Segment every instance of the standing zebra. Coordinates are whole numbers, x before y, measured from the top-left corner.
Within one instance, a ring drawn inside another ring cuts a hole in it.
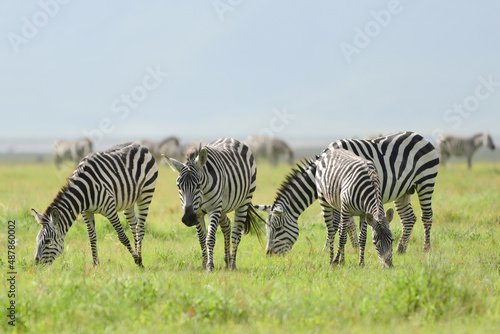
[[[182,222],[189,227],[196,225],[198,237],[202,252],[203,268],[210,271],[214,268],[213,253],[217,228],[220,222],[225,241],[225,258],[226,266],[236,270],[236,260],[237,250],[242,234],[248,233],[251,227],[255,228],[258,233],[257,223],[254,217],[256,214],[251,204],[252,197],[256,187],[256,166],[253,155],[246,145],[234,139],[228,138],[221,138],[187,154],[187,162],[184,164],[172,158],[165,157],[171,168],[179,173],[177,181],[181,203],[184,211]],[[234,228],[231,233],[231,223],[227,214],[235,210]],[[207,231],[204,218],[207,213],[209,218],[208,233]],[[230,248],[231,240],[233,245],[232,254]]]
[[[382,199],[383,203],[394,201],[398,213],[401,219],[403,227],[403,232],[398,244],[397,252],[401,253],[405,252],[416,218],[410,202],[411,194],[417,192],[420,203],[425,234],[424,251],[430,250],[430,232],[432,224],[432,212],[431,201],[439,165],[439,156],[433,145],[417,133],[409,132],[401,132],[390,135],[369,140],[351,139],[340,140],[329,145],[326,150],[342,148],[352,152],[361,157],[371,161],[375,164],[380,182]],[[314,161],[306,161],[305,165],[298,171],[292,172],[281,186],[273,206],[257,206],[258,210],[264,208],[270,211],[267,227],[268,239],[272,234],[272,240],[268,240],[268,253],[281,253],[291,248],[298,238],[299,232],[297,221],[300,214],[318,198],[315,183],[316,165]],[[338,226],[340,219],[340,214],[339,210],[334,210],[334,220]],[[279,219],[273,213],[280,206],[284,217]],[[277,223],[282,218],[285,224]]]
[[[287,162],[291,165],[293,164],[294,155],[292,150],[286,142],[281,139],[263,136],[250,136],[246,142],[251,149],[254,153],[256,157],[263,157],[267,158],[270,163],[274,166],[278,164],[280,157],[283,156]]]
[[[37,249],[34,261],[51,264],[64,250],[64,237],[80,213],[86,223],[91,247],[94,266],[99,264],[97,252],[94,214],[98,213],[104,216],[110,221],[117,233],[120,241],[131,253],[137,265],[142,266],[141,246],[144,233],[144,225],[155,188],[158,171],[157,165],[153,156],[146,148],[134,143],[127,143],[114,146],[108,150],[90,154],[81,161],[66,185],[62,188],[42,215],[32,209],[33,214],[41,227],[37,237]],[[135,252],[132,248],[119,220],[118,211],[124,211],[135,241]],[[137,203],[137,217],[133,205]]]
[[[359,265],[364,265],[364,250],[365,252],[367,222],[372,228],[372,238],[380,261],[384,267],[392,266],[392,234],[388,224],[392,221],[393,213],[392,207],[385,214],[380,191],[380,184],[375,165],[371,162],[343,149],[326,149],[316,161],[316,184],[319,202],[322,208],[325,221],[327,226],[330,251],[330,263],[340,263],[344,261],[344,248],[347,236],[347,229],[350,217],[356,215],[360,216]],[[334,238],[339,226],[334,218],[334,210],[340,211],[340,241],[337,256],[333,258],[334,249],[333,244]]]
[[[83,138],[76,141],[60,140],[56,141],[53,146],[54,161],[56,168],[60,169],[60,165],[63,160],[68,160],[73,161],[75,165],[79,163],[79,161],[92,152],[93,148],[93,143],[87,138]]]
[[[161,159],[162,154],[166,154],[170,157],[178,158],[182,158],[183,155],[181,146],[177,137],[172,136],[168,137],[161,141],[157,141],[145,139],[138,141],[139,144],[146,147],[155,158],[157,160]],[[157,162],[160,163],[160,161]]]
[[[437,147],[441,156],[441,160],[444,165],[451,155],[462,156],[466,155],[469,169],[471,168],[472,158],[473,154],[481,147],[487,147],[494,151],[495,146],[489,133],[480,133],[470,137],[461,137],[450,135],[444,135],[437,139]]]

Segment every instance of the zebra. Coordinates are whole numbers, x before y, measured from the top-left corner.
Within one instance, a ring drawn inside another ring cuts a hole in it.
[[[382,203],[394,201],[397,212],[401,219],[403,230],[397,249],[397,253],[405,253],[416,218],[411,205],[411,195],[417,191],[422,212],[421,217],[424,227],[424,251],[430,251],[430,232],[432,224],[432,196],[439,166],[439,157],[437,151],[431,143],[417,133],[407,131],[376,138],[371,140],[353,139],[344,139],[331,143],[324,151],[341,148],[351,152],[374,163],[378,173],[381,187]],[[283,183],[272,206],[261,205],[254,208],[270,212],[266,225],[268,240],[267,252],[273,254],[280,254],[291,249],[298,237],[299,231],[297,220],[301,213],[318,198],[314,183],[316,171],[315,160],[306,160],[301,167],[290,174]],[[277,210],[281,210],[285,223],[280,225],[275,222]],[[340,220],[340,214],[339,210],[334,210],[334,218],[336,226]],[[283,227],[278,231],[275,226]],[[268,241],[271,234],[273,241]]]
[[[251,136],[247,138],[246,143],[252,150],[256,157],[263,157],[267,158],[272,165],[275,166],[278,164],[280,156],[283,156],[286,161],[291,165],[293,165],[294,157],[293,151],[286,142],[280,139],[271,137],[263,136]]]
[[[184,211],[181,221],[188,227],[196,226],[199,241],[202,252],[202,266],[204,270],[210,271],[214,270],[213,253],[217,228],[220,223],[225,242],[225,254],[224,259],[227,267],[236,270],[236,258],[238,246],[242,235],[248,233],[251,227],[255,229],[260,240],[259,229],[255,218],[258,216],[252,206],[251,201],[256,188],[256,176],[257,170],[253,155],[248,146],[235,139],[229,138],[221,138],[187,153],[187,162],[183,163],[164,155],[167,162],[174,171],[178,172],[177,185],[182,206]],[[231,223],[227,214],[235,210],[234,227],[231,232]],[[208,232],[206,227],[204,217],[208,214],[209,219]],[[232,241],[232,255],[230,248]]]
[[[54,143],[53,148],[54,159],[54,163],[57,169],[60,169],[61,162],[64,160],[68,160],[72,161],[75,165],[79,163],[85,156],[92,152],[93,148],[93,144],[91,140],[87,138],[83,138],[75,141],[63,140],[59,140]]]
[[[360,266],[364,266],[364,254],[366,242],[366,236],[367,222],[372,228],[372,238],[381,264],[385,267],[392,266],[392,243],[393,239],[389,224],[394,216],[392,207],[385,214],[380,191],[380,184],[376,168],[373,162],[362,158],[349,151],[342,149],[324,150],[315,163],[317,168],[315,178],[319,202],[322,208],[324,219],[327,226],[330,251],[330,264],[338,264],[344,261],[344,249],[350,217],[356,215],[360,216],[359,261]],[[333,240],[339,226],[333,216],[335,210],[340,211],[340,240],[337,255],[333,259]]]
[[[148,148],[158,162],[163,161],[161,158],[162,154],[166,154],[170,157],[178,158],[182,158],[183,152],[177,137],[172,136],[166,138],[161,141],[157,141],[145,139],[138,141],[139,144]]]
[[[450,135],[443,135],[437,140],[436,145],[441,156],[441,160],[444,165],[451,155],[462,156],[466,155],[469,170],[471,167],[473,154],[482,146],[487,147],[494,151],[495,146],[489,133],[480,133],[470,137],[461,137]]]
[[[43,214],[32,209],[32,213],[41,227],[36,239],[37,243],[35,262],[52,264],[57,257],[61,255],[64,249],[64,239],[69,229],[80,213],[86,223],[92,254],[94,267],[99,264],[96,243],[96,236],[94,214],[98,213],[106,217],[111,223],[118,235],[118,239],[131,253],[137,265],[142,267],[141,245],[144,234],[144,225],[155,189],[158,169],[155,159],[148,149],[135,143],[125,143],[114,146],[107,150],[90,154],[82,160]],[[127,220],[134,237],[135,247],[134,251],[123,229],[118,216],[118,211],[124,211]],[[133,205],[137,204],[137,216]]]

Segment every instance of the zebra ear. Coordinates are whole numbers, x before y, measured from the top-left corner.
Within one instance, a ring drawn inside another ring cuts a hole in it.
[[[392,222],[392,221],[394,217],[394,210],[391,208],[390,208],[386,211],[386,215],[388,223]]]
[[[267,212],[269,214],[271,211],[271,206],[269,205],[253,205],[254,209],[264,212]]]
[[[37,211],[32,208],[31,211],[36,220],[39,224],[42,224],[43,220],[42,219],[43,216],[37,212]]]
[[[54,208],[52,208],[51,213],[51,220],[54,222],[58,222],[60,217],[60,214],[58,209]]]
[[[50,214],[51,218],[49,222],[49,224],[52,228],[53,227],[58,224],[60,217],[60,213],[58,209],[54,208],[53,207]]]
[[[202,168],[205,164],[206,163],[208,158],[208,154],[206,148],[201,148],[195,162],[196,162],[196,167],[198,170]]]
[[[185,165],[182,163],[172,158],[169,158],[167,155],[163,154],[162,155],[167,163],[171,168],[173,170],[177,172],[180,172]]]

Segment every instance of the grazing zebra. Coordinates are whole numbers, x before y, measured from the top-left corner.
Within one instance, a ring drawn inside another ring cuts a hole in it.
[[[430,232],[432,224],[432,213],[431,201],[439,165],[439,159],[437,151],[432,144],[417,133],[409,132],[402,132],[370,140],[350,139],[340,140],[329,145],[326,150],[340,148],[350,151],[361,157],[371,161],[375,164],[380,181],[383,204],[393,200],[403,225],[403,232],[398,244],[397,252],[401,253],[405,252],[416,218],[410,202],[411,194],[417,192],[420,203],[425,234],[424,251],[430,250]],[[281,253],[291,248],[298,238],[299,230],[297,220],[300,214],[318,198],[314,185],[316,166],[314,162],[308,161],[303,167],[289,175],[279,191],[273,206],[257,206],[256,209],[264,209],[271,212],[268,218],[267,231],[269,239],[272,235],[272,243],[268,240],[268,253]],[[272,213],[277,210],[276,206],[281,206],[283,213],[285,224],[276,224],[277,217]],[[340,220],[340,212],[334,209],[334,219],[337,225]],[[284,227],[277,230],[275,226]]]
[[[93,144],[91,140],[87,138],[83,138],[76,141],[60,140],[56,141],[53,146],[54,161],[56,168],[60,169],[60,165],[63,160],[69,160],[77,164],[87,155],[92,152],[93,148]]]
[[[444,165],[451,155],[462,156],[466,155],[469,169],[471,168],[472,158],[473,154],[482,146],[487,147],[494,151],[495,146],[489,133],[481,133],[470,137],[461,137],[449,135],[442,135],[437,141],[436,145],[441,156],[441,160]]]
[[[286,142],[280,139],[264,136],[251,136],[246,140],[246,144],[251,148],[257,158],[260,157],[267,158],[270,163],[275,166],[277,165],[281,156],[283,156],[287,162],[291,165],[293,164],[294,158],[293,152]]]
[[[255,219],[256,214],[251,204],[252,197],[256,187],[256,165],[252,153],[246,145],[234,139],[228,138],[223,138],[212,142],[187,154],[187,162],[184,164],[172,158],[165,156],[167,162],[173,170],[178,172],[177,185],[182,206],[184,211],[182,221],[188,227],[196,225],[198,237],[202,252],[202,268],[210,271],[214,269],[213,253],[217,228],[220,222],[225,241],[225,257],[226,266],[232,269],[236,269],[236,256],[242,233],[247,234],[252,226],[258,232],[257,223]],[[231,223],[227,214],[235,210],[234,227],[231,233]],[[204,218],[207,213],[209,218],[209,223],[207,232]],[[232,242],[232,255],[230,248],[230,242]]]
[[[364,254],[366,242],[366,236],[367,222],[372,228],[372,238],[380,261],[384,267],[392,266],[392,243],[393,239],[389,224],[392,220],[393,214],[392,207],[385,214],[380,189],[380,184],[375,165],[370,161],[362,158],[351,152],[341,149],[326,149],[316,162],[317,169],[315,178],[319,201],[327,227],[330,250],[330,264],[344,262],[344,248],[347,236],[347,229],[350,217],[355,216],[360,216],[359,265],[364,265]],[[338,229],[338,221],[334,219],[334,210],[340,211],[340,240],[337,255],[334,260],[333,240]]]
[[[298,238],[299,232],[297,221],[302,212],[310,206],[318,197],[315,177],[316,173],[316,160],[306,159],[297,164],[297,168],[292,170],[280,187],[273,205],[255,205],[254,208],[269,214],[266,224],[266,231],[268,239],[266,250],[267,255],[279,254],[280,255],[289,251]],[[358,239],[356,235],[356,229],[353,218],[351,217],[347,226],[347,230],[354,248],[358,248]],[[334,209],[334,214],[339,215],[337,222],[340,221],[340,212]]]
[[[155,188],[158,170],[154,157],[146,148],[134,143],[127,143],[114,146],[108,150],[93,153],[84,158],[43,214],[31,210],[41,227],[37,237],[37,249],[34,261],[51,264],[64,250],[64,237],[80,213],[86,223],[93,257],[93,265],[99,265],[97,252],[94,214],[98,213],[106,217],[111,223],[118,235],[119,240],[131,253],[137,265],[142,266],[141,246],[144,233],[144,225]],[[135,241],[135,252],[132,248],[119,220],[118,211],[124,211]],[[133,205],[137,204],[137,216]]]

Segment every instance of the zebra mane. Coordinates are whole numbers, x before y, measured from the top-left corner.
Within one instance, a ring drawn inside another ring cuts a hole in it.
[[[380,182],[377,170],[375,166],[372,162],[368,161],[364,161],[367,166],[368,173],[372,186],[377,189],[377,194],[378,192],[379,199],[376,200],[382,203],[382,198]],[[374,217],[375,219],[379,221],[383,220],[383,218],[385,214],[383,206],[379,208],[378,217]]]
[[[57,208],[58,204],[64,202],[65,196],[67,195],[65,195],[69,187],[69,181],[64,185],[62,186],[56,195],[53,199],[51,203],[46,209],[43,215],[47,217],[50,216],[50,212],[52,208]]]
[[[296,168],[292,168],[292,171],[287,175],[282,183],[278,189],[275,199],[275,202],[281,197],[287,193],[289,186],[293,184],[297,178],[297,176],[305,172],[305,171],[320,157],[316,155],[314,159],[308,158],[302,160],[296,164]]]

